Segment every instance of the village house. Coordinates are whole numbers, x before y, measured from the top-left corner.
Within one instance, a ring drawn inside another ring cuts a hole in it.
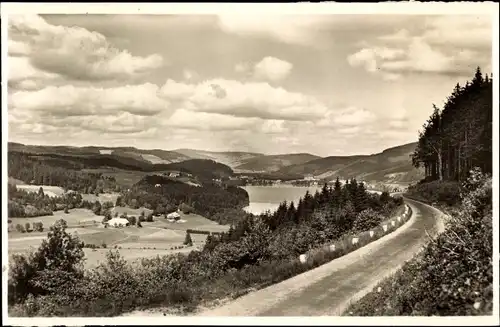
[[[169,173],[169,177],[175,178],[180,177],[180,172],[176,171],[173,171]]]
[[[315,180],[314,176],[312,174],[308,174],[304,176],[304,180],[309,181],[311,181]]]
[[[116,217],[111,219],[105,223],[106,225],[114,227],[125,227],[130,225],[128,224],[130,224],[128,220],[124,218],[120,218]]]

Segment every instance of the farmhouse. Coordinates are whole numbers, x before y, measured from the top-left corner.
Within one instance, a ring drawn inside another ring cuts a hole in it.
[[[311,174],[307,174],[304,176],[304,180],[308,181],[312,181],[315,180],[314,176]]]
[[[168,214],[167,215],[167,219],[179,219],[181,217],[179,213],[175,212],[173,212]]]
[[[173,171],[169,173],[169,177],[176,178],[180,176],[180,172],[176,171]]]
[[[109,226],[116,227],[124,227],[129,225],[130,224],[128,220],[124,218],[113,218],[105,223],[109,225]]]

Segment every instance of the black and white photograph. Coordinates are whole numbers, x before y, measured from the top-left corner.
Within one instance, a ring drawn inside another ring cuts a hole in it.
[[[450,324],[495,325],[499,323],[498,290],[498,4],[479,3],[305,4],[157,4],[2,4],[2,283],[4,323],[19,326],[109,324],[235,323],[262,323],[309,324]]]

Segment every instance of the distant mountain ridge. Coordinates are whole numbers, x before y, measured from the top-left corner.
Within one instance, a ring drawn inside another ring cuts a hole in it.
[[[322,157],[306,153],[268,155],[260,153],[236,151],[214,152],[202,150],[186,149],[167,150],[155,149],[151,150],[132,147],[111,147],[89,146],[82,147],[62,146],[48,146],[26,145],[18,143],[8,142],[8,151],[23,152],[43,156],[45,160],[73,160],[98,165],[109,165],[123,169],[133,168],[143,170],[173,169],[181,167],[177,163],[185,162],[191,166],[189,162],[196,163],[193,159],[214,161],[227,166],[237,173],[249,173],[256,172],[265,173],[271,176],[301,176],[312,175],[319,179],[331,180],[339,176],[343,178],[355,178],[370,181],[390,183],[408,183],[416,181],[423,177],[421,170],[414,168],[411,163],[410,155],[416,147],[416,142],[390,148],[379,153],[370,155],[336,156]]]

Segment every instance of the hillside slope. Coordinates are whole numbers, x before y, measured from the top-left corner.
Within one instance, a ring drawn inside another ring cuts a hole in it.
[[[194,159],[204,159],[213,160],[229,166],[232,168],[234,168],[248,160],[258,157],[265,156],[261,153],[243,152],[214,152],[201,150],[189,149],[177,149],[172,152],[178,153],[187,157]]]
[[[296,154],[268,155],[265,155],[245,160],[243,163],[234,168],[241,171],[261,171],[270,172],[277,171],[284,167],[295,165],[303,164],[313,160],[322,158],[308,153],[298,153]]]
[[[46,155],[50,154],[59,155],[84,156],[97,156],[101,155],[106,156],[111,156],[115,158],[131,158],[143,162],[153,164],[166,164],[178,162],[191,159],[191,157],[172,151],[168,151],[157,149],[147,150],[149,149],[139,149],[132,147],[112,147],[90,146],[83,147],[63,146],[50,146],[28,145],[12,142],[8,142],[8,151],[24,152],[28,153]]]
[[[318,178],[330,180],[335,179],[338,175],[342,178],[353,178],[362,179],[366,181],[393,183],[407,183],[419,180],[423,177],[422,172],[412,166],[410,156],[416,146],[416,142],[403,145],[387,149],[380,153],[370,155],[348,156],[333,156],[310,161],[302,164],[293,165],[285,167],[279,170],[280,173],[305,175],[310,173]]]

